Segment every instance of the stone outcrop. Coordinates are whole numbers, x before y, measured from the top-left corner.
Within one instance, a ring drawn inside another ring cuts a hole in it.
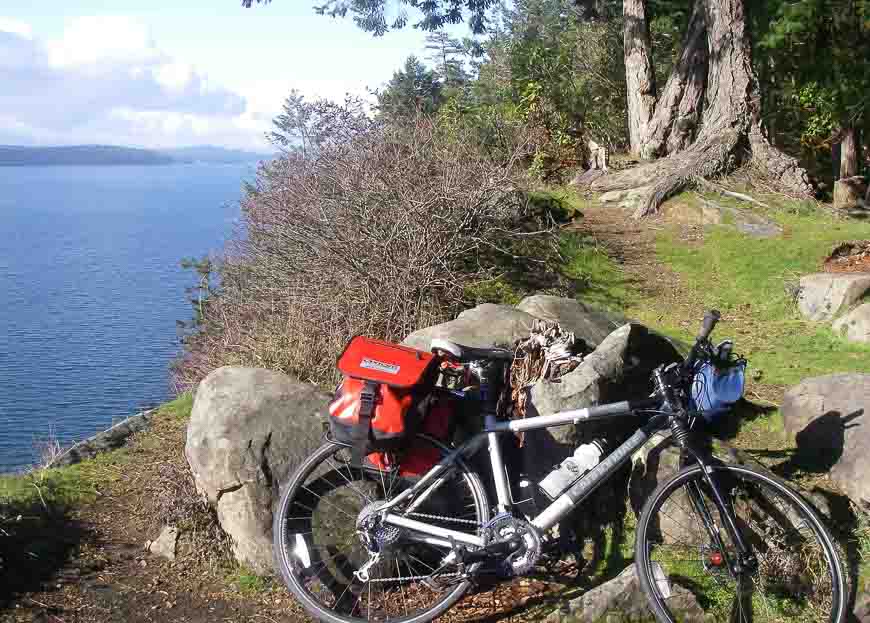
[[[831,479],[846,492],[853,501],[860,504],[870,504],[870,425],[867,412],[870,407],[870,374],[846,373],[806,379],[786,392],[781,409],[786,433],[795,438],[799,460],[809,463],[818,471],[829,471]]]
[[[561,609],[550,614],[545,620],[549,623],[598,623],[602,622],[625,623],[646,622],[654,619],[641,588],[635,565],[631,565],[616,577],[565,603]],[[669,607],[680,616],[679,620],[685,623],[701,623],[710,620],[704,613],[693,594],[680,586],[674,585],[668,603]]]
[[[61,467],[74,464],[86,459],[92,458],[101,453],[110,451],[118,448],[125,444],[129,437],[136,433],[147,429],[150,425],[153,416],[157,413],[157,409],[152,409],[127,418],[119,422],[108,429],[97,434],[81,442],[75,444],[53,459],[46,467]]]
[[[211,373],[199,384],[187,433],[185,452],[198,490],[215,507],[221,527],[231,538],[235,558],[256,572],[266,574],[272,572],[272,549],[271,532],[273,508],[277,502],[280,484],[285,483],[293,469],[322,443],[322,419],[325,415],[329,397],[310,385],[273,371],[238,367],[223,367]]]
[[[545,320],[558,322],[564,330],[572,332],[592,347],[597,347],[612,331],[624,324],[626,320],[614,314],[609,314],[596,310],[577,300],[548,295],[535,295],[524,298],[517,306],[519,310]]]
[[[639,324],[625,324],[608,335],[582,362],[578,367],[555,382],[542,379],[527,389],[527,416],[547,415],[569,409],[582,408],[613,401],[647,397],[651,390],[649,382],[651,370],[661,364],[679,360],[679,353],[669,341]],[[527,472],[534,477],[544,475],[548,468],[572,452],[578,445],[599,435],[603,435],[617,444],[624,435],[633,431],[623,420],[614,419],[553,428],[528,431],[524,439],[524,454]]]
[[[429,350],[431,341],[436,338],[447,339],[463,345],[474,347],[491,347],[496,346],[509,347],[518,339],[527,337],[536,317],[516,308],[507,305],[483,304],[463,312],[454,320],[418,330],[412,333],[404,340],[403,344],[422,350]]]
[[[863,343],[870,343],[870,303],[863,303],[855,308],[845,315],[835,321],[833,325],[834,331],[848,340],[852,342]]]
[[[864,273],[818,273],[803,276],[800,280],[800,286],[798,296],[798,308],[803,316],[814,321],[829,321],[859,300],[870,290],[870,274]]]

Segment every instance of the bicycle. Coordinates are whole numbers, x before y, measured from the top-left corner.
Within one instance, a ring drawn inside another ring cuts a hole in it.
[[[658,431],[668,431],[681,456],[680,470],[661,484],[646,500],[636,530],[635,561],[640,583],[656,621],[674,623],[698,607],[715,621],[749,622],[772,621],[841,623],[846,615],[846,590],[843,571],[832,537],[810,504],[798,493],[777,478],[752,467],[718,462],[697,439],[697,416],[690,410],[689,391],[697,364],[714,356],[709,336],[720,316],[710,311],[685,363],[656,368],[652,375],[654,394],[649,400],[620,402],[504,422],[496,417],[496,398],[490,385],[513,354],[508,350],[469,348],[443,341],[439,344],[477,375],[485,429],[455,448],[421,435],[418,440],[438,449],[440,461],[419,479],[407,480],[393,473],[351,464],[349,446],[328,439],[291,477],[274,516],[275,560],[286,584],[309,613],[326,622],[382,621],[392,623],[425,623],[449,610],[484,572],[513,577],[534,570],[545,545],[552,545],[548,531],[578,507]],[[498,436],[619,416],[637,417],[637,431],[530,520],[516,516]],[[487,447],[496,496],[495,515],[480,477],[471,467],[468,459]]]

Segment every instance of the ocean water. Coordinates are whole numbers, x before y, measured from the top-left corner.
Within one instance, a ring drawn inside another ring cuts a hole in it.
[[[253,180],[256,164],[92,167],[48,167],[0,168],[0,472],[26,468],[34,463],[36,446],[52,434],[65,444],[85,438],[144,407],[166,400],[171,394],[168,366],[180,350],[176,322],[192,317],[184,289],[194,283],[193,275],[178,266],[181,258],[219,251],[238,217],[242,180]]]

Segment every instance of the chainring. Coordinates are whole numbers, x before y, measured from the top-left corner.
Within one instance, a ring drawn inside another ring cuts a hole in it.
[[[527,521],[505,514],[496,517],[485,526],[484,530],[487,540],[487,545],[509,541],[519,538],[521,543],[519,548],[508,555],[498,563],[498,573],[506,578],[525,574],[534,569],[541,555],[542,549],[541,539],[538,529]]]

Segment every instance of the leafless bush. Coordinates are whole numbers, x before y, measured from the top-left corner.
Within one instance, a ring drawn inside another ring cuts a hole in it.
[[[321,383],[332,379],[335,357],[351,335],[363,333],[396,341],[417,328],[442,321],[464,307],[469,286],[494,278],[532,239],[550,234],[546,222],[530,227],[524,195],[516,190],[513,161],[494,163],[456,128],[445,131],[426,118],[407,126],[384,125],[338,105],[319,113],[328,118],[317,149],[302,154],[292,152],[260,169],[255,186],[249,189],[242,206],[242,228],[226,248],[220,270],[221,288],[206,306],[200,332],[188,339],[186,356],[176,372],[181,385],[191,385],[220,364],[244,364],[282,370]]]
[[[48,432],[44,438],[39,438],[34,440],[34,447],[38,460],[37,469],[50,467],[64,452],[64,448],[60,442],[54,425],[49,425]]]

